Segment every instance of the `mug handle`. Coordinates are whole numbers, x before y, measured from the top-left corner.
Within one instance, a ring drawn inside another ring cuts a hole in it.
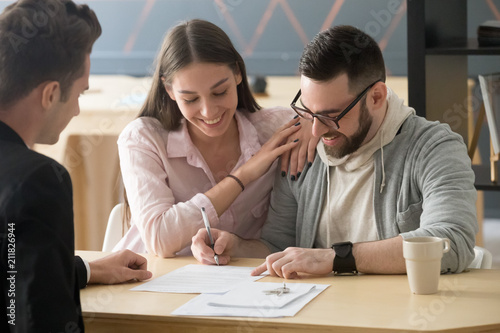
[[[449,252],[450,248],[450,240],[447,238],[442,238],[444,245],[443,253],[445,253]]]

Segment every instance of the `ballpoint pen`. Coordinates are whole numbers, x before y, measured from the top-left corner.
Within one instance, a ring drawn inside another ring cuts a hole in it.
[[[210,243],[212,250],[214,250],[214,243],[211,233],[211,230],[207,215],[203,206],[201,209],[201,211],[202,215],[205,226],[209,237]],[[218,256],[214,251],[214,259],[217,265],[219,265],[219,261]]]

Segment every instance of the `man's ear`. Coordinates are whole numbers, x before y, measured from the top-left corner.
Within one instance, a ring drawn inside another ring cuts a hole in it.
[[[42,98],[41,103],[42,107],[46,110],[51,108],[53,104],[54,104],[59,101],[60,101],[60,94],[61,96],[60,86],[59,82],[55,81],[51,81],[43,83],[42,82],[43,87],[42,88]]]
[[[386,100],[387,96],[387,87],[384,82],[378,82],[372,87],[371,92],[369,95],[370,96],[370,100],[369,102],[373,105],[373,109],[377,109],[381,108]]]

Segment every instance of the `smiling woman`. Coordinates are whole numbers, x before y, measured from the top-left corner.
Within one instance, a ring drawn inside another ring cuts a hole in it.
[[[222,146],[237,130],[237,125],[234,116],[238,104],[237,87],[242,81],[241,74],[233,72],[228,66],[210,63],[203,63],[195,62],[178,71],[172,83],[166,86],[169,97],[176,101],[184,118],[188,121],[187,126],[193,142],[200,144],[208,144],[214,146]]]
[[[205,208],[211,226],[234,233],[246,239],[258,239],[263,224],[266,219],[270,193],[277,167],[277,157],[302,144],[312,162],[314,148],[318,139],[308,140],[311,135],[310,126],[303,128],[291,109],[279,108],[261,109],[250,92],[244,62],[226,34],[214,24],[200,20],[192,20],[173,27],[166,36],[157,60],[152,86],[139,117],[125,128],[118,141],[121,169],[130,207],[131,228],[114,249],[128,248],[137,252],[147,252],[166,257],[190,253],[190,240],[204,225],[200,208]],[[297,162],[300,172],[305,162],[305,154],[301,154],[303,160]]]

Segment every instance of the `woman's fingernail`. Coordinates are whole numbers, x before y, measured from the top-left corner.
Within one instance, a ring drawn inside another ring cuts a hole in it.
[[[302,172],[298,172],[297,175],[297,181],[299,177],[300,177],[301,173]]]
[[[297,126],[301,124],[300,122],[299,122],[294,125],[295,126]]]
[[[308,162],[308,167],[311,167],[312,166],[312,162]]]
[[[296,115],[293,119],[297,119],[299,116],[300,115]]]
[[[292,182],[293,180],[294,182],[296,178],[293,174],[291,177]]]
[[[285,171],[281,171],[281,176],[284,177],[286,176],[286,172]]]
[[[293,141],[294,143],[299,141],[299,139],[297,139]]]

